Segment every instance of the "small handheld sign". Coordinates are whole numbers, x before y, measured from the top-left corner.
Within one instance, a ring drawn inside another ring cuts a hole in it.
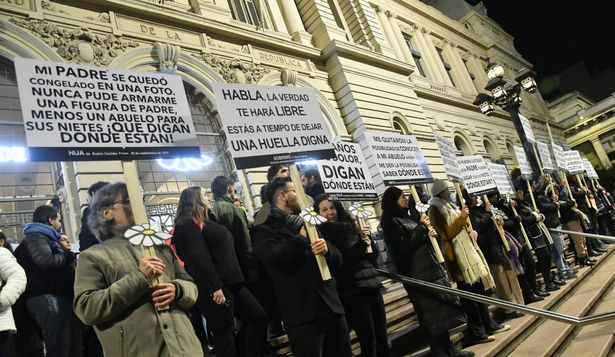
[[[440,151],[446,173],[452,181],[462,181],[462,176],[460,172],[455,151],[455,148],[450,140],[441,135],[434,133],[434,135],[437,144]]]
[[[496,184],[490,172],[488,167],[481,156],[476,155],[474,156],[462,156],[458,158],[459,169],[462,174],[464,186],[469,194],[477,196],[493,191],[497,189]]]
[[[355,217],[359,226],[359,230],[361,231],[361,235],[366,226],[365,219],[373,215],[374,213],[364,208],[359,204],[351,205],[349,210],[351,215]],[[373,253],[373,250],[371,244],[366,248],[366,253]]]
[[[538,149],[538,151],[542,165],[543,169],[547,172],[551,172],[555,171],[555,169],[551,156],[549,148],[549,146],[545,143],[538,141],[537,140],[536,146]]]
[[[533,130],[529,121],[527,118],[520,114],[519,113],[519,117],[523,128],[523,130],[526,136],[527,141],[532,144],[532,145],[536,143],[535,134],[534,136]]]

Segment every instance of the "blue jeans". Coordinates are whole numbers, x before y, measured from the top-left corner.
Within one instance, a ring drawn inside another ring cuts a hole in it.
[[[553,241],[553,245],[550,248],[551,253],[552,257],[557,269],[560,274],[571,271],[571,270],[564,258],[564,253],[563,255],[564,248],[564,244],[563,237],[561,233],[550,232]],[[562,226],[560,225],[555,228],[562,231]]]
[[[71,300],[68,298],[46,294],[46,295],[31,297],[26,300],[27,310],[37,323],[42,331],[45,348],[47,357],[82,357],[82,342],[80,325],[73,311]]]

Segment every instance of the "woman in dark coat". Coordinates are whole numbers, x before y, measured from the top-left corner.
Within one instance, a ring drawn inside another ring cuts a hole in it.
[[[216,356],[232,357],[237,356],[256,356],[264,352],[266,344],[267,318],[265,311],[244,285],[244,280],[234,248],[234,239],[230,232],[223,226],[207,219],[207,207],[202,189],[198,187],[190,187],[181,192],[172,240],[180,259],[184,261],[186,271],[193,277],[198,289],[199,295],[196,305],[207,320],[208,325],[215,337]],[[235,316],[246,324],[246,341],[235,343]]]
[[[357,334],[361,348],[361,356],[368,357],[383,357],[390,356],[386,327],[386,316],[383,299],[380,289],[382,285],[374,269],[377,265],[377,248],[374,248],[372,253],[367,253],[367,249],[371,244],[369,227],[360,232],[354,224],[351,218],[340,203],[328,200],[325,195],[320,195],[315,198],[314,210],[326,218],[328,221],[318,226],[320,232],[326,240],[333,244],[341,252],[343,259],[343,265],[338,269],[333,271],[338,287],[339,294],[346,313],[346,317]]]
[[[414,201],[408,199],[404,196],[403,191],[396,187],[390,187],[384,192],[381,205],[383,213],[381,217],[381,224],[387,246],[391,251],[395,266],[400,274],[413,278],[445,286],[450,286],[445,270],[437,261],[430,240],[430,236],[436,236],[436,231],[429,227],[429,218],[424,214],[420,214],[415,208]],[[404,286],[412,302],[420,323],[427,333],[429,345],[434,356],[474,356],[472,352],[457,350],[450,341],[449,330],[466,322],[466,318],[456,297],[446,294],[429,292],[408,285]]]

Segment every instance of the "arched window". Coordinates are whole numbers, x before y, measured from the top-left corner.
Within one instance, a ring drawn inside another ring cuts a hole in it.
[[[454,139],[454,143],[457,150],[461,152],[461,154],[465,156],[468,155],[472,155],[472,151],[470,146],[466,140],[461,136],[459,135],[455,135]]]
[[[483,141],[483,145],[490,159],[494,162],[499,159],[499,153],[494,143],[489,139],[485,138]]]
[[[392,122],[393,128],[397,130],[402,134],[411,134],[411,131],[402,118],[396,116],[392,118]]]

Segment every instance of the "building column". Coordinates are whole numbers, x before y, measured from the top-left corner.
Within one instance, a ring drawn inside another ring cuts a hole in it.
[[[604,168],[609,168],[611,165],[611,161],[608,156],[599,138],[594,138],[596,139],[591,140],[591,142],[596,153],[600,161]]]
[[[279,1],[288,33],[290,34],[293,41],[306,45],[312,45],[312,36],[306,31],[301,17],[299,13],[296,5],[293,0],[279,0]]]
[[[473,83],[466,67],[460,54],[455,45],[447,42],[445,45],[445,51],[447,51],[447,56],[452,63],[451,64],[453,67],[453,73],[458,81],[462,91],[468,93],[476,94],[476,89]]]
[[[474,55],[472,55],[469,59],[468,63],[472,65],[473,70],[476,77],[477,85],[480,89],[479,91],[483,91],[488,81],[486,76],[486,72],[482,65],[481,61],[479,60],[478,56]]]
[[[434,82],[444,84],[442,83],[446,83],[439,69],[439,66],[443,68],[440,62],[440,60],[435,50],[435,48],[432,42],[426,38],[425,33],[428,31],[424,28],[419,29],[415,30],[414,34],[421,49],[421,54],[425,60],[424,62],[427,67],[429,72],[429,76]]]
[[[405,40],[401,29],[397,21],[397,14],[391,14],[390,17],[391,26],[397,42],[399,46],[404,59],[406,62],[411,64],[416,67],[416,64],[413,57],[411,52],[407,45]]]
[[[403,55],[401,49],[393,31],[393,30],[389,21],[390,11],[384,9],[377,6],[376,11],[378,17],[388,44],[392,47],[395,53],[395,57],[399,59],[403,59]]]
[[[436,46],[432,38],[430,33],[424,33],[423,36],[428,45],[428,48],[431,54],[434,61],[433,62],[435,69],[439,75],[440,79],[439,83],[448,85],[452,87],[452,84],[449,77],[436,48]]]

